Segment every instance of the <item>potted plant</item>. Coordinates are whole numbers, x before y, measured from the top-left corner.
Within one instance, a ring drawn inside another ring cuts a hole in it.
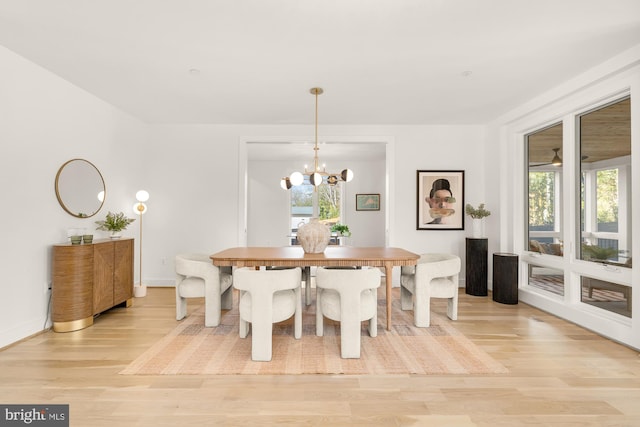
[[[611,258],[612,258],[618,254],[618,250],[614,248],[607,248],[594,245],[582,244],[582,250],[584,255],[584,259],[587,260],[606,261]]]
[[[95,221],[95,223],[99,226],[95,229],[99,230],[112,232],[110,238],[121,238],[121,231],[125,230],[129,224],[136,220],[132,218],[127,218],[123,212],[116,213],[108,212],[105,220]]]
[[[480,238],[484,234],[483,225],[483,219],[491,215],[491,212],[485,208],[485,204],[481,202],[476,209],[470,204],[465,205],[465,213],[473,219],[472,226],[473,238]]]
[[[331,231],[337,233],[341,236],[346,237],[350,237],[351,233],[348,226],[343,224],[337,223],[331,227]]]

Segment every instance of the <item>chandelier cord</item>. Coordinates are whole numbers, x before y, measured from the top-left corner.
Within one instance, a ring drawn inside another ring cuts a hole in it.
[[[339,181],[350,182],[353,178],[353,172],[349,169],[345,169],[338,173],[330,173],[326,171],[326,166],[321,170],[319,163],[319,158],[318,153],[319,149],[318,138],[318,126],[319,122],[318,118],[319,114],[318,95],[323,94],[323,89],[319,87],[310,88],[310,93],[315,95],[315,130],[314,153],[314,169],[308,172],[306,164],[304,168],[304,175],[299,172],[293,172],[290,176],[286,176],[281,179],[280,184],[281,188],[288,190],[295,186],[302,185],[306,175],[313,186],[315,192],[323,182],[323,177],[327,176],[326,183],[334,187]]]
[[[314,161],[314,165],[315,167],[314,172],[318,172],[319,170],[318,157],[318,149],[319,151],[318,142],[318,99],[319,91],[315,89],[315,134]]]

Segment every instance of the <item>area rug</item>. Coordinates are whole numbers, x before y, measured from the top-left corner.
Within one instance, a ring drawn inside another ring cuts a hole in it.
[[[350,375],[373,374],[429,374],[433,375],[456,374],[497,374],[509,372],[506,368],[477,346],[456,329],[447,317],[432,312],[430,328],[417,328],[413,326],[413,311],[400,311],[399,299],[394,300],[391,331],[386,330],[385,300],[379,300],[378,337],[369,337],[364,321],[361,336],[361,357],[357,359],[341,359],[340,354],[340,324],[325,318],[324,337],[315,336],[315,305],[303,307],[303,337],[299,340],[293,339],[293,321],[286,321],[273,326],[273,359],[269,362],[252,362],[251,357],[251,334],[245,339],[239,339],[237,302],[232,310],[223,313],[221,325],[213,328],[205,328],[203,307],[199,308],[178,324],[176,328],[137,358],[119,374],[129,375],[187,375],[266,374],[270,375],[289,374],[345,374]]]

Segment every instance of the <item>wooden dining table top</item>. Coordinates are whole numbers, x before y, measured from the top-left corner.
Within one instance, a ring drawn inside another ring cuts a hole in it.
[[[329,246],[321,253],[313,254],[304,252],[300,246],[286,246],[282,247],[236,247],[223,250],[210,256],[214,265],[221,266],[354,266],[372,266],[383,267],[391,261],[395,266],[410,265],[415,265],[419,255],[400,248],[390,247],[362,247],[340,246]]]
[[[392,271],[394,266],[403,266],[416,265],[420,256],[404,249],[392,247],[363,247],[341,246],[329,246],[320,254],[305,253],[301,246],[285,246],[283,247],[236,247],[223,250],[210,256],[213,264],[217,266],[253,267],[267,266],[296,267],[329,266],[335,267],[348,266],[354,266],[385,267],[387,330],[391,328],[392,280]]]

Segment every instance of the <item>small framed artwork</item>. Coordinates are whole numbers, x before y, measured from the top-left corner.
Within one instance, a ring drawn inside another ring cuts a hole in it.
[[[356,194],[356,211],[380,211],[380,194]]]
[[[464,171],[439,171],[417,170],[417,230],[464,230]]]

